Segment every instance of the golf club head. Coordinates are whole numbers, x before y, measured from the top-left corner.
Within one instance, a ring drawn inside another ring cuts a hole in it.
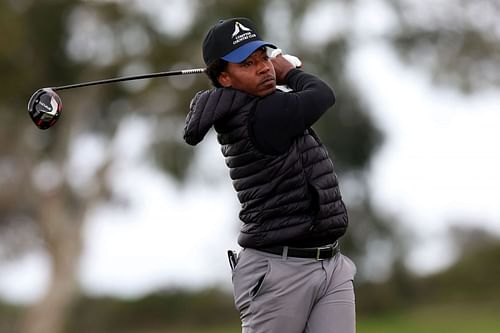
[[[44,130],[50,128],[56,123],[60,116],[62,111],[62,101],[55,91],[50,88],[43,88],[36,91],[31,97],[28,103],[28,111],[31,118],[37,127]]]

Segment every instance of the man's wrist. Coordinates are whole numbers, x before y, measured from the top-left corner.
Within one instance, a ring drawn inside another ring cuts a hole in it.
[[[290,87],[290,84],[294,76],[302,72],[300,69],[296,68],[291,68],[285,75],[284,80],[285,84],[289,85]]]

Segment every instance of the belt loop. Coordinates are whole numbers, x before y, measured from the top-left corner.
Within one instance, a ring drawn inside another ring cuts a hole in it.
[[[282,259],[282,260],[286,261],[288,257],[288,246],[283,246]]]

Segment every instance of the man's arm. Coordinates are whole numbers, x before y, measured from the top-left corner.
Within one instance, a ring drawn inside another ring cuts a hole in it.
[[[284,153],[289,147],[294,138],[300,135],[308,128],[314,124],[335,102],[335,96],[333,91],[326,83],[313,75],[309,74],[297,69],[293,69],[288,71],[283,81],[278,83],[284,83],[294,90],[288,93],[277,92],[264,98],[258,103],[253,120],[252,128],[254,140],[259,148],[268,153]]]

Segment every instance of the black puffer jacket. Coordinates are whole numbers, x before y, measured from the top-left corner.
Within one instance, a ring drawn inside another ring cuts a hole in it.
[[[287,152],[274,155],[260,151],[255,144],[251,127],[253,113],[260,99],[232,89],[220,88],[198,93],[192,101],[186,123],[184,137],[187,143],[194,145],[200,142],[213,125],[218,134],[218,139],[236,191],[241,205],[240,218],[243,223],[238,241],[241,246],[256,248],[277,245],[311,247],[332,243],[344,234],[348,223],[346,210],[341,197],[333,165],[325,148],[310,128],[294,140]]]

